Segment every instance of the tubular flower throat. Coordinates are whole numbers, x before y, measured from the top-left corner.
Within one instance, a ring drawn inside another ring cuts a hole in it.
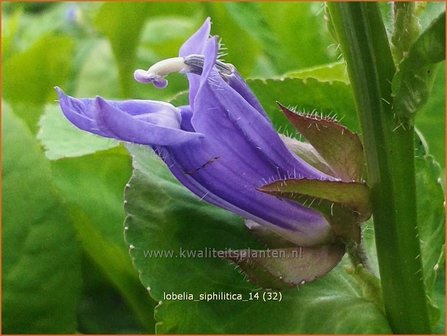
[[[216,36],[210,36],[211,21],[207,19],[199,30],[181,46],[178,57],[167,59],[155,64],[147,70],[135,70],[134,77],[140,83],[150,83],[159,88],[167,87],[166,75],[173,72],[185,73],[189,82],[189,105],[177,107],[165,102],[146,100],[109,101],[100,97],[79,99],[65,95],[61,89],[57,88],[61,108],[67,119],[80,129],[102,136],[151,147],[164,161],[178,181],[203,200],[254,221],[294,243],[304,246],[326,243],[332,239],[330,224],[322,215],[297,203],[272,196],[257,190],[269,181],[284,179],[289,177],[326,180],[334,179],[309,165],[289,150],[273,127],[263,108],[233,65],[224,63],[217,59],[219,44]]]

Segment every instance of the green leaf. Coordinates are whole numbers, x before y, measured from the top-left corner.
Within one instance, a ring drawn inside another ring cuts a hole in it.
[[[69,157],[77,157],[109,149],[118,146],[119,142],[115,140],[101,137],[79,130],[68,121],[63,115],[59,105],[47,105],[39,123],[40,129],[37,137],[45,149],[45,153],[48,159],[53,160]]]
[[[400,66],[400,69],[410,67],[421,67],[428,64],[435,63],[445,60],[445,12],[444,12],[438,16],[413,44],[410,49],[407,57]]]
[[[60,34],[58,35],[46,35],[41,37],[25,51],[13,54],[3,62],[3,98],[13,105],[15,113],[25,121],[33,133],[37,132],[37,125],[39,118],[43,111],[43,106],[46,102],[56,99],[56,95],[54,90],[54,86],[63,84],[67,80],[72,66],[73,50],[73,41],[67,37]]]
[[[120,96],[120,86],[117,62],[116,61],[113,55],[110,44],[106,39],[95,39],[90,42],[92,44],[86,47],[84,58],[80,64],[77,73],[77,81],[74,82],[75,88],[73,88],[75,93],[74,96],[79,97],[92,97],[98,95],[108,98],[115,98]],[[63,89],[68,91],[69,87]]]
[[[153,334],[155,331],[155,322],[152,328],[143,328],[132,310],[131,310],[121,294],[110,282],[108,278],[103,274],[101,270],[89,257],[85,257],[82,264],[83,276],[83,289],[78,311],[78,333],[83,334],[142,334],[146,333]],[[152,310],[148,310],[148,318],[152,317]]]
[[[57,35],[45,35],[40,38],[28,49],[20,53],[15,54],[6,60],[3,66],[3,94],[4,98],[13,103],[17,102],[41,105],[49,100],[56,97],[53,87],[57,85],[61,86],[67,79],[70,72],[74,45],[71,39],[65,36]]]
[[[433,290],[437,274],[444,263],[445,255],[445,225],[444,192],[441,183],[441,170],[439,164],[434,160],[432,156],[428,155],[424,157],[416,157],[415,161],[416,169],[417,211],[419,235],[421,243],[421,247],[422,261],[424,269],[424,277],[427,289],[429,293]]]
[[[153,319],[150,312],[153,310],[154,304],[139,280],[137,273],[132,266],[124,240],[122,223],[124,219],[124,214],[122,202],[122,192],[131,172],[129,158],[121,147],[91,155],[77,158],[52,161],[52,167],[56,185],[64,194],[72,210],[75,221],[75,227],[84,250],[98,268],[120,293],[147,332],[153,328]]]
[[[284,333],[389,333],[390,329],[384,316],[376,306],[361,298],[361,291],[356,282],[340,266],[321,279],[300,288],[281,292],[282,302],[248,299],[258,293],[262,299],[264,293],[245,281],[244,277],[225,260],[208,257],[201,258],[197,253],[213,250],[260,248],[259,244],[244,227],[240,219],[234,215],[206,204],[177,183],[160,160],[145,147],[132,146],[130,150],[134,158],[134,173],[126,192],[126,236],[134,263],[139,272],[142,282],[150,291],[152,297],[160,303],[156,310],[157,333],[265,333],[269,334]],[[192,301],[172,301],[166,299],[166,294],[179,294],[184,292],[191,294],[198,300],[200,294],[225,293],[241,294],[247,301],[204,300]],[[195,253],[196,257],[182,257],[181,252]]]
[[[445,269],[441,270],[436,282],[436,284],[433,293],[433,300],[436,306],[439,307],[439,311],[440,319],[434,329],[434,332],[438,334],[443,334],[445,331],[445,312],[446,308],[445,295]]]
[[[19,24],[22,14],[22,10],[18,7],[14,12],[14,13],[8,16],[3,15],[2,20],[2,30],[3,32],[1,41],[2,45],[2,62],[6,59],[15,51],[16,47],[14,43],[19,29]]]
[[[352,132],[344,126],[331,118],[324,117],[314,114],[296,113],[281,105],[279,106],[287,118],[299,132],[306,138],[333,170],[333,176],[337,177],[344,181],[362,181],[364,176],[365,162],[362,144],[358,135]]]
[[[284,55],[284,51],[282,47],[265,18],[259,3],[247,2],[226,2],[224,5],[228,11],[232,19],[260,45],[263,53],[267,56],[271,67],[274,68],[276,64],[280,64],[280,60]]]
[[[225,62],[231,63],[236,65],[240,73],[245,74],[252,74],[256,69],[256,61],[262,50],[260,46],[254,38],[252,34],[240,25],[240,19],[234,18],[226,6],[220,3],[212,2],[204,3],[205,15],[211,17],[212,21],[212,34],[217,35],[221,38],[224,46],[224,51],[228,50],[228,55],[225,56]],[[271,64],[267,61],[268,74],[275,73],[274,69],[271,69]],[[244,44],[242,49],[241,47],[241,40]]]
[[[110,41],[114,55],[117,61],[119,70],[122,92],[126,96],[129,92],[131,84],[133,80],[132,76],[134,69],[137,46],[143,26],[148,14],[148,3],[123,3],[104,3],[97,14],[95,22],[97,27]]]
[[[283,77],[292,78],[297,78],[301,79],[312,78],[325,82],[338,81],[349,84],[349,80],[347,72],[346,65],[344,62],[335,62],[333,63],[325,64],[286,73]]]
[[[336,61],[336,49],[332,38],[324,22],[323,2],[285,2],[280,4],[273,2],[262,2],[260,5],[266,20],[281,46],[284,51],[281,56],[279,64],[275,64],[282,73],[290,71],[292,69],[300,69]],[[331,44],[334,48],[328,48]]]
[[[277,103],[278,102],[287,107],[292,107],[301,112],[316,112],[325,116],[335,117],[352,130],[358,130],[358,126],[352,92],[350,86],[345,83],[336,81],[330,82],[325,82],[312,78],[301,79],[295,78],[285,78],[281,79],[268,79],[264,80],[258,79],[247,80],[247,82],[270,117],[275,127],[282,133],[293,136],[296,132],[295,128],[288,122],[282,111],[278,108]]]
[[[411,47],[406,58],[398,65],[398,70],[393,78],[392,89],[394,98],[393,105],[394,112],[405,122],[415,114],[427,101],[433,84],[434,76],[434,64],[446,59],[445,58],[445,11],[426,29]]]
[[[438,68],[437,74],[435,80],[434,85],[427,102],[416,116],[415,122],[416,126],[423,134],[428,144],[429,150],[428,152],[433,155],[443,168],[445,165],[445,96],[445,62],[442,62]]]
[[[419,16],[421,26],[424,31],[436,18],[438,18],[446,9],[446,5],[444,2],[440,1],[436,1],[432,2],[419,2],[418,14]]]
[[[2,129],[3,135],[3,229],[2,246],[3,256],[3,276],[2,329],[3,333],[38,334],[76,333],[76,312],[80,289],[80,263],[78,245],[72,224],[64,203],[59,198],[52,186],[50,167],[41,152],[38,144],[25,124],[11,112],[7,105],[3,105]]]

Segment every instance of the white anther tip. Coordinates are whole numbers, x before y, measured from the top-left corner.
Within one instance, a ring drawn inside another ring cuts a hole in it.
[[[168,83],[168,82],[164,77],[152,72],[140,69],[139,69],[134,72],[134,79],[139,82],[144,84],[148,84],[150,83],[154,85],[156,87],[160,89],[167,87]]]

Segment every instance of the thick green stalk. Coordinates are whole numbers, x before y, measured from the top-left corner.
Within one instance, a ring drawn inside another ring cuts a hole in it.
[[[330,2],[328,5],[331,17],[347,66],[355,97],[359,117],[362,128],[368,171],[368,183],[371,187],[376,240],[383,296],[386,313],[394,333],[429,333],[430,329],[425,291],[424,287],[416,218],[416,202],[414,156],[414,129],[410,126],[404,126],[396,119],[392,110],[391,81],[395,72],[395,68],[382,18],[377,3],[362,3]]]

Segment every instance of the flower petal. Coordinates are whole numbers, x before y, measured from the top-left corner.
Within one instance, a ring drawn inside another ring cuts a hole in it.
[[[206,44],[209,39],[211,26],[211,21],[208,17],[203,24],[181,47],[179,51],[179,56],[184,57],[195,54],[198,55],[203,55]],[[187,77],[189,82],[189,101],[192,108],[194,108],[194,100],[198,89],[200,84],[200,76],[196,74],[191,73],[187,73]]]
[[[77,127],[83,130],[99,135],[107,137],[111,137],[110,134],[99,129],[91,113],[92,107],[94,103],[94,99],[79,99],[68,96],[59,88],[55,87],[59,97],[59,103],[62,111],[66,118],[73,124]]]
[[[102,131],[112,133],[116,139],[146,145],[176,146],[188,142],[197,141],[203,138],[203,135],[197,133],[181,130],[178,123],[177,128],[169,127],[173,122],[172,117],[168,114],[162,115],[158,113],[157,118],[151,118],[149,122],[126,113],[127,111],[111,104],[98,96],[95,101],[95,110],[94,108],[95,119],[99,127]],[[179,114],[178,110],[173,107],[171,112]],[[138,115],[140,116],[144,115],[144,110]],[[155,121],[157,124],[151,123]]]
[[[202,138],[204,136],[193,132],[189,132],[181,129],[181,123],[182,123],[180,110],[170,104],[162,102],[141,100],[113,101],[107,101],[99,97],[95,99],[77,99],[64,94],[62,90],[57,88],[61,108],[64,114],[74,125],[83,130],[103,136],[136,143],[148,145],[175,145]]]
[[[255,96],[246,83],[240,75],[236,69],[233,74],[227,77],[228,83],[230,87],[242,96],[247,102],[264,116],[270,122],[267,115],[265,111]]]
[[[194,54],[198,54],[199,55],[203,54],[203,51],[210,34],[211,24],[211,19],[208,17],[199,29],[182,45],[179,51],[179,56],[184,57]]]
[[[325,175],[295,158],[285,146],[268,121],[221,78],[214,66],[217,49],[217,40],[213,38],[208,41],[204,52],[206,56],[201,78],[201,85],[196,97],[192,125],[195,130],[205,135],[203,142],[167,148],[174,164],[170,164],[170,169],[179,180],[194,192],[208,201],[266,226],[290,240],[305,245],[318,243],[326,241],[330,235],[330,227],[326,220],[317,213],[294,203],[263,194],[257,190],[268,179],[281,179],[294,174],[293,169],[313,177],[324,178]],[[258,148],[260,143],[264,148]]]
[[[181,129],[185,130],[186,131],[195,132],[195,131],[191,123],[193,112],[190,106],[188,105],[184,105],[186,106],[182,106],[178,107],[180,111],[181,119]]]
[[[207,46],[206,54],[211,56],[205,60],[200,89],[196,97],[196,103],[202,105],[196,107],[192,120],[192,125],[196,131],[205,134],[211,138],[224,132],[218,128],[223,126],[234,129],[239,136],[256,151],[255,155],[262,156],[276,168],[275,173],[277,179],[283,179],[298,173],[308,178],[333,180],[334,178],[323,173],[308,164],[293,154],[285,145],[268,119],[264,118],[240,95],[225,82],[213,67],[216,55],[216,39],[210,39]],[[263,175],[268,179],[269,175]]]
[[[194,169],[193,167],[210,155],[209,146],[197,145],[193,150],[190,145],[173,148],[156,148],[157,152],[165,162],[175,177],[187,188],[201,199],[246,218],[256,221],[289,241],[302,246],[308,246],[323,243],[329,240],[331,236],[331,230],[327,221],[321,216],[313,211],[288,201],[284,201],[274,197],[266,197],[254,188],[249,178],[249,173],[239,171],[232,168],[232,161],[227,164],[222,162],[218,165],[220,158],[215,157]]]

